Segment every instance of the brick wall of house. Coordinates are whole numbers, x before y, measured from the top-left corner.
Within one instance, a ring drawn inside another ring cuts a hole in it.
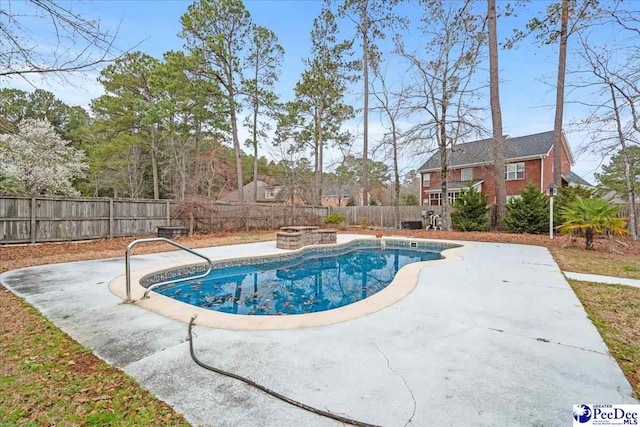
[[[525,175],[523,180],[516,180],[506,181],[506,195],[517,195],[525,186],[527,182],[532,182],[535,186],[545,192],[547,187],[553,180],[553,152],[554,148],[552,148],[547,156],[542,159],[534,159],[525,161]],[[484,180],[481,187],[481,191],[487,195],[490,204],[495,203],[495,184],[492,166],[474,166],[473,178]],[[428,190],[439,185],[441,181],[439,171],[431,173],[430,187],[422,187],[422,201],[428,203],[429,197]],[[567,173],[571,171],[571,165],[569,159],[568,154],[563,145],[561,157],[562,173]],[[449,171],[448,176],[449,182],[457,182],[461,180],[461,169],[454,169]],[[542,188],[541,185],[541,176],[542,178]]]
[[[538,188],[540,188],[541,169],[540,171],[541,159],[525,160],[525,172],[523,180],[514,180],[506,181],[506,195],[517,195],[525,186],[527,182],[532,182]],[[481,191],[487,195],[490,204],[495,203],[495,181],[493,175],[493,168],[490,166],[475,166],[473,173],[473,178],[485,180],[481,185]],[[429,195],[428,190],[437,186],[441,183],[440,172],[431,172],[430,187],[423,187],[423,202],[428,201]],[[460,181],[461,169],[455,169],[448,172],[449,182],[455,182]],[[546,176],[552,174],[546,170],[550,169],[545,162],[545,182]]]

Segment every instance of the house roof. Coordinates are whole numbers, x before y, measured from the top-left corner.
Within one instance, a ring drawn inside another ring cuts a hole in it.
[[[572,184],[580,186],[592,187],[594,186],[578,175],[573,172],[568,172],[570,173],[566,173],[562,174],[562,178],[566,180],[569,184]]]
[[[553,146],[553,131],[511,138],[507,137],[505,141],[504,154],[505,152],[505,160],[510,160],[529,157],[547,155]],[[453,147],[453,151],[449,155],[449,166],[456,167],[467,165],[488,163],[493,161],[492,146],[492,138],[480,140],[465,143],[457,144]],[[440,157],[439,153],[435,153],[418,169],[421,171],[431,170],[440,168]],[[573,163],[572,155],[565,138],[563,140],[569,159]]]
[[[257,200],[264,200],[265,194],[265,188],[270,187],[267,183],[261,180],[257,180]],[[253,199],[253,181],[243,186],[243,192],[245,201]],[[238,201],[238,194],[237,190],[232,190],[223,195],[219,200],[222,201]]]
[[[334,185],[332,186],[326,186],[323,188],[322,195],[323,197],[350,196],[353,194],[353,187],[349,185]]]

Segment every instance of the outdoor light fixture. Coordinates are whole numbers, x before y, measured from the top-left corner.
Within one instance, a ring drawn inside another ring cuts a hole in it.
[[[549,235],[550,239],[553,239],[553,204],[554,198],[558,193],[558,188],[552,181],[547,188],[547,193],[550,199],[549,226]]]

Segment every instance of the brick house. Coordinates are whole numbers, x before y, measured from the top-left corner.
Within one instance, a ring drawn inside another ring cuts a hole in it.
[[[505,141],[505,179],[507,200],[511,197],[518,195],[528,182],[534,183],[536,187],[544,191],[553,180],[553,131],[512,138],[507,137]],[[490,204],[495,204],[495,181],[493,175],[492,138],[455,145],[449,155],[448,190],[449,201],[453,202],[459,193],[467,187],[470,181],[483,193],[487,195]],[[441,174],[439,153],[435,153],[419,169],[421,180],[420,204],[428,206],[441,206]],[[563,186],[573,185],[592,186],[570,170],[575,160],[563,132],[562,139],[561,165]]]

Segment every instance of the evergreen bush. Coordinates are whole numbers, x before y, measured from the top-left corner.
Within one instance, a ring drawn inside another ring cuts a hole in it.
[[[549,200],[547,196],[538,189],[533,183],[529,182],[521,192],[519,197],[510,198],[506,206],[506,215],[503,221],[505,228],[511,232],[541,234],[549,231]]]
[[[489,227],[489,219],[487,214],[489,209],[487,196],[479,191],[473,186],[469,186],[469,188],[463,191],[459,197],[455,200],[454,209],[451,215],[452,225],[455,230],[464,231],[486,231]]]
[[[346,223],[346,219],[345,215],[338,213],[334,213],[327,216],[324,221],[325,224],[339,227],[345,224]]]

